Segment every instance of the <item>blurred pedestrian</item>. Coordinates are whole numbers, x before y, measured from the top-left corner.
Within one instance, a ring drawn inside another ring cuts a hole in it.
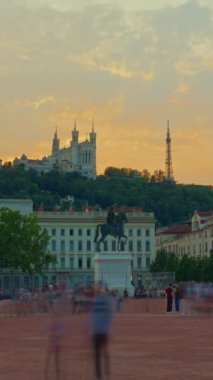
[[[110,375],[110,363],[108,346],[109,336],[110,331],[112,323],[113,316],[112,305],[112,299],[105,289],[102,285],[98,285],[94,299],[92,313],[92,340],[94,352],[94,358],[96,379],[99,380],[103,378],[103,371],[107,377]],[[102,366],[104,365],[104,371]]]

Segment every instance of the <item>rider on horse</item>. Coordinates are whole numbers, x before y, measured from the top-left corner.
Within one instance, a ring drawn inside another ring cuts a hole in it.
[[[97,247],[97,251],[100,251],[100,243],[103,243],[106,237],[109,235],[113,236],[113,237],[118,239],[118,248],[120,251],[120,242],[121,238],[125,238],[125,243],[123,244],[126,244],[128,238],[125,236],[124,231],[124,224],[127,223],[127,217],[125,212],[121,210],[118,214],[114,214],[114,208],[110,207],[109,211],[108,211],[106,224],[98,224],[96,228],[95,234],[94,241],[95,242]],[[99,239],[98,240],[99,232],[101,233],[101,238]]]
[[[115,215],[113,206],[111,206],[108,212],[107,217],[107,224],[109,224],[113,226],[114,226],[115,222]]]
[[[108,212],[107,217],[107,224],[113,227],[114,230],[115,228],[116,234],[117,236],[117,226],[116,215],[114,211],[114,207],[112,206],[111,206]]]

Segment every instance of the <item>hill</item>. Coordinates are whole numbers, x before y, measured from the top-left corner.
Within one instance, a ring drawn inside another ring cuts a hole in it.
[[[135,170],[127,169],[107,168],[104,175],[99,176],[94,180],[90,180],[75,173],[62,173],[57,171],[53,171],[45,174],[39,175],[33,170],[26,171],[22,166],[14,167],[6,165],[0,171],[0,198],[23,198],[30,197],[33,201],[35,210],[42,206],[46,210],[52,210],[55,208],[65,210],[69,208],[74,198],[72,206],[77,210],[84,209],[86,205],[89,205],[105,209],[113,204],[120,206],[125,205],[131,207],[137,207],[141,208],[146,212],[154,212],[156,218],[159,226],[181,222],[187,220],[193,214],[194,210],[213,210],[213,188],[210,186],[177,184],[174,182],[169,182],[165,180],[163,172],[155,172],[152,176],[145,170],[141,173]]]

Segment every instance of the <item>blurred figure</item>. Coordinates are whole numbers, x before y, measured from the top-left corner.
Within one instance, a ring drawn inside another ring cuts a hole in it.
[[[173,288],[171,283],[170,282],[168,288],[167,286],[165,293],[166,291],[167,305],[167,312],[172,312],[173,302]]]
[[[109,334],[112,322],[113,317],[112,304],[112,299],[107,293],[105,289],[102,285],[98,285],[94,299],[93,305],[92,316],[92,340],[94,351],[94,356],[96,379],[98,380],[103,378],[103,371],[107,377],[110,375],[110,368],[108,346]],[[102,367],[104,361],[104,372]]]
[[[48,342],[47,353],[45,369],[45,380],[49,379],[48,378],[49,367],[51,358],[53,359],[53,361],[55,369],[55,375],[56,373],[55,379],[58,380],[60,379],[60,364],[61,344],[61,340],[64,330],[64,325],[62,321],[58,318],[58,314],[57,311],[53,310],[52,309],[51,318],[47,326],[47,331],[49,340]]]
[[[180,285],[176,285],[175,290],[175,311],[178,312],[180,311],[181,307],[181,300],[183,297],[183,291]]]

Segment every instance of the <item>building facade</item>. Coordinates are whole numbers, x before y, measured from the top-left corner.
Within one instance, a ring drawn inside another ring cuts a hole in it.
[[[197,257],[198,256],[202,257],[210,255],[213,251],[213,211],[201,212],[195,211],[190,224],[186,227],[182,226],[182,231],[180,226],[175,226],[166,230],[157,232],[156,240],[157,244],[157,251],[163,249],[167,252],[174,253],[181,257],[181,256],[186,255]],[[171,229],[174,232],[171,235]]]
[[[30,168],[35,170],[39,173],[43,172],[45,173],[55,169],[66,172],[77,172],[84,176],[94,179],[96,176],[96,132],[95,134],[93,124],[92,129],[89,134],[89,138],[82,142],[79,141],[79,132],[76,128],[76,122],[74,128],[72,132],[72,138],[69,147],[60,148],[60,141],[58,137],[57,130],[55,131],[52,143],[52,151],[50,156],[44,157],[40,160],[29,159],[24,153],[19,160],[17,157],[13,162],[14,166],[22,164],[28,171]]]
[[[39,276],[34,276],[34,288],[42,287],[43,283],[58,282],[62,279],[66,281],[68,287],[72,287],[80,283],[92,283],[94,280],[94,267],[95,245],[94,241],[95,231],[98,224],[106,223],[106,212],[101,211],[79,212],[36,212],[40,226],[47,231],[50,238],[49,242],[48,251],[51,255],[55,255],[57,262],[56,264],[50,264],[43,277]],[[153,213],[135,212],[127,212],[128,223],[125,224],[124,233],[129,238],[125,247],[122,241],[121,248],[122,251],[129,252],[132,256],[132,276],[131,281],[136,285],[140,284],[143,271],[149,271],[150,264],[155,258],[156,253],[155,234],[155,221]],[[116,239],[108,236],[104,244],[101,248],[102,250],[110,253],[116,251]],[[16,274],[14,280],[16,286],[27,286],[30,280],[28,274]],[[8,273],[1,273],[1,285],[4,289],[8,289],[10,279]]]

